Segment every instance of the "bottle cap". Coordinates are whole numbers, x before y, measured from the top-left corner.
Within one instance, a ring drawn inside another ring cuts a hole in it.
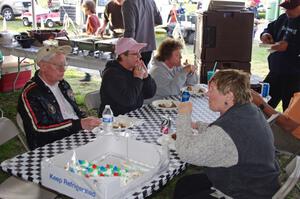
[[[110,108],[110,105],[105,105],[105,108]]]

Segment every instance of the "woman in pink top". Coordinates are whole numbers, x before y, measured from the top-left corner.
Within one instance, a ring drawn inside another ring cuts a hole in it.
[[[87,17],[86,29],[86,33],[89,35],[94,35],[99,27],[100,27],[100,22],[97,15],[96,14],[96,7],[94,1],[90,0],[85,0],[82,5],[83,9],[84,12]]]
[[[95,4],[93,0],[85,0],[82,4],[82,6],[84,13],[87,17],[86,29],[86,33],[89,35],[96,35],[98,28],[100,28],[100,22],[97,15],[96,14],[96,8]],[[88,73],[86,73],[85,77],[81,80],[79,81],[83,82],[87,82],[91,80],[91,75]]]

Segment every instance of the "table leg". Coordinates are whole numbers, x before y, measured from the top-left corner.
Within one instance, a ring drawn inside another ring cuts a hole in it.
[[[18,59],[18,69],[16,77],[13,83],[13,91],[17,90],[15,89],[17,80],[18,80],[19,75],[21,71],[21,63],[27,58],[22,58],[22,60],[19,56]]]

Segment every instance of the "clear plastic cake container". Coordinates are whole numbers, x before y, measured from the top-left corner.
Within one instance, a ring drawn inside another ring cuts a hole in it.
[[[122,198],[135,189],[149,181],[155,176],[166,170],[169,164],[168,149],[154,144],[145,143],[131,138],[120,136],[112,136],[98,136],[96,140],[78,148],[66,152],[51,158],[46,159],[41,162],[41,181],[42,185],[56,191],[73,198],[113,199]],[[106,177],[86,177],[66,170],[66,167],[74,157],[75,153],[77,160],[86,160],[98,165],[104,165],[108,164],[115,165],[128,165],[132,171],[136,170],[138,175],[134,175],[134,177],[125,178],[120,176]]]

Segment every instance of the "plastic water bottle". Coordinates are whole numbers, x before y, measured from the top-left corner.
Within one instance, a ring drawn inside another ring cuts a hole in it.
[[[110,107],[110,105],[105,105],[105,107],[102,114],[103,129],[105,133],[107,133],[112,132],[113,118],[113,113]]]

